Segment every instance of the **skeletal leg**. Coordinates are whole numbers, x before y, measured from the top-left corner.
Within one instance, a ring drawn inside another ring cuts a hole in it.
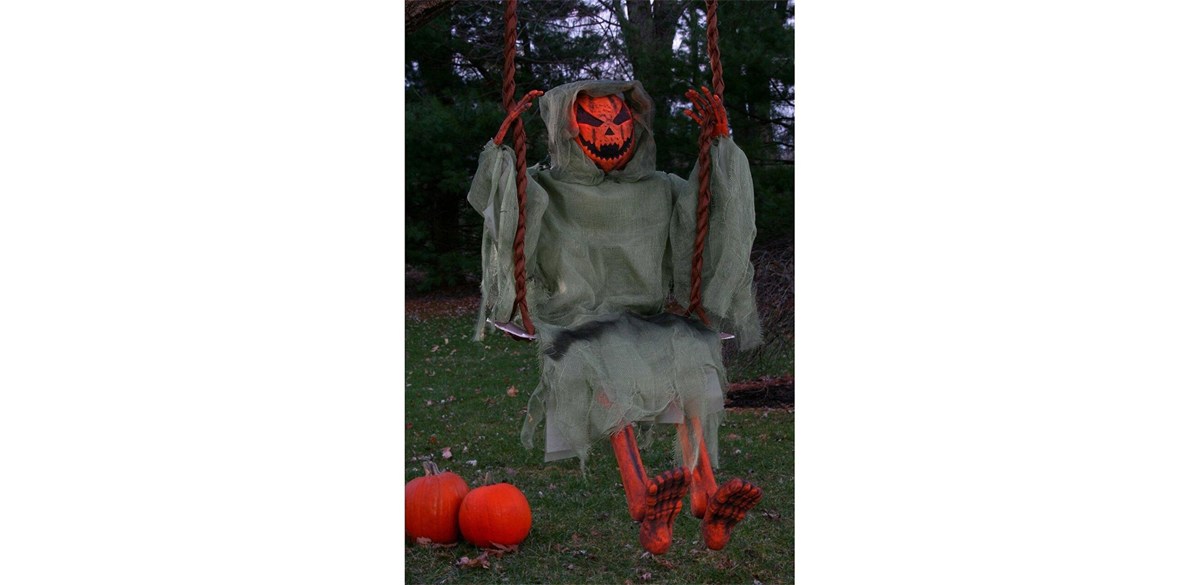
[[[699,425],[698,417],[687,417],[684,423],[677,424],[677,430],[684,458],[684,466],[692,472],[692,480],[690,492],[690,508],[693,515],[698,518],[704,518],[707,507],[708,497],[716,492],[717,487]],[[698,440],[698,450],[694,448],[691,439],[692,435],[687,428],[690,424]]]
[[[763,495],[762,490],[749,482],[736,478],[723,484],[710,499],[703,523],[702,531],[706,546],[713,550],[721,550],[728,543],[732,527],[745,518],[746,513],[759,503]]]
[[[647,480],[642,462],[633,433],[633,425],[626,425],[623,429],[614,434],[610,438],[618,464],[620,475],[625,492],[630,515],[635,521],[641,521],[645,515],[646,509],[646,491]]]
[[[672,537],[674,520],[681,510],[690,479],[690,472],[681,467],[659,474],[648,483],[646,493],[646,514],[642,522],[639,537],[643,548],[653,554],[664,554],[670,546]]]
[[[664,472],[653,478],[647,479],[631,424],[627,426],[610,438],[616,457],[631,516],[641,522],[639,539],[644,549],[654,554],[661,554],[667,551],[671,543],[674,520],[681,510],[690,480],[689,470],[679,468]]]
[[[693,514],[703,519],[702,533],[707,547],[718,551],[727,545],[732,527],[745,518],[746,513],[760,502],[763,494],[760,488],[742,479],[734,479],[717,488],[698,418],[690,416],[686,422],[690,425],[697,443],[697,454],[693,457],[691,453],[688,428],[681,424],[678,429],[685,456],[685,465],[692,470],[695,478],[691,492],[691,506]]]

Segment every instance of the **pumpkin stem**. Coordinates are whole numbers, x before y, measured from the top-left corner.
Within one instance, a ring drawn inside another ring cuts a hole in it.
[[[438,467],[434,461],[424,461],[423,466],[426,476],[432,476],[441,473],[441,471]]]

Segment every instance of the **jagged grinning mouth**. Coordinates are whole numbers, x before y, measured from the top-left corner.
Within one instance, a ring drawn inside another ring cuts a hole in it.
[[[609,144],[598,147],[586,140],[580,138],[580,143],[584,145],[595,157],[607,160],[615,160],[621,157],[630,148],[632,141],[632,135],[620,145]]]

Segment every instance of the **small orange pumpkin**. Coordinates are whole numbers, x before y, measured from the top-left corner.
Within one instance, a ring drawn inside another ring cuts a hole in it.
[[[424,462],[425,476],[410,480],[405,487],[405,533],[412,538],[427,538],[436,543],[445,544],[453,544],[459,540],[458,518],[459,508],[469,490],[465,481],[455,473],[440,471],[434,462]]]
[[[519,489],[509,483],[498,483],[475,488],[468,493],[461,503],[459,514],[459,524],[463,538],[479,547],[489,547],[497,545],[512,546],[519,544],[526,538],[530,531],[532,521],[531,510],[527,500]]]

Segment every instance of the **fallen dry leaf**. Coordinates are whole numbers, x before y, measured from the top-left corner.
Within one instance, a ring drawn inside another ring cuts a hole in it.
[[[518,551],[519,545],[503,545],[492,542],[490,547],[485,551],[496,556],[501,556],[508,553],[514,553]]]
[[[446,544],[436,543],[429,539],[424,537],[417,537],[415,540],[416,544],[424,547],[433,548],[453,548],[457,547],[457,543]]]
[[[475,558],[471,558],[464,556],[459,559],[455,564],[459,567],[470,568],[482,568],[486,569],[490,568],[490,564],[488,561],[488,553],[486,552]]]

